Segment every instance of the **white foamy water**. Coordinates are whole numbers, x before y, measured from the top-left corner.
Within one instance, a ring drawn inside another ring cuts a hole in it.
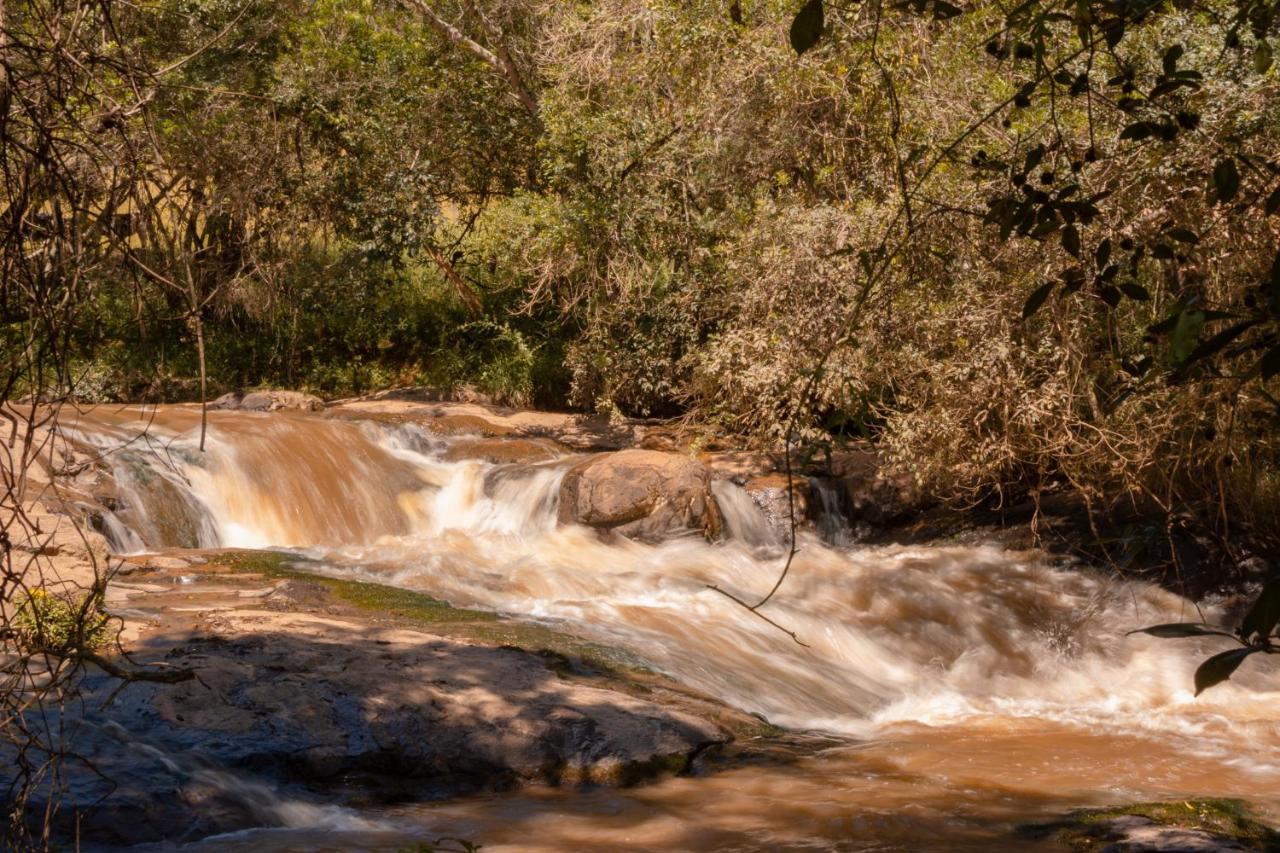
[[[1162,769],[1136,789],[1157,790],[1173,773],[1168,755],[1211,762],[1217,778],[1280,791],[1280,676],[1272,659],[1250,661],[1233,680],[1195,699],[1190,685],[1196,664],[1222,645],[1207,641],[1169,641],[1124,633],[1154,623],[1200,618],[1186,600],[1147,584],[1121,581],[1078,568],[1055,568],[1037,553],[1016,554],[989,547],[833,547],[805,534],[786,585],[763,612],[798,635],[804,647],[710,588],[713,584],[746,600],[756,599],[771,587],[785,557],[764,518],[741,488],[722,482],[713,489],[732,536],[719,544],[688,536],[653,546],[623,541],[602,542],[591,530],[556,523],[558,492],[565,464],[513,465],[443,461],[447,441],[409,424],[395,427],[312,417],[227,413],[212,418],[208,452],[198,453],[190,412],[171,415],[152,435],[161,452],[132,445],[114,458],[125,508],[116,513],[146,544],[295,548],[340,575],[421,590],[461,606],[484,608],[548,621],[588,637],[628,648],[677,680],[783,726],[875,739],[911,738],[931,745],[931,729],[990,744],[1013,739],[1041,751],[1045,731],[1064,744],[1078,739],[1089,765],[1042,768],[1070,780],[1096,773],[1107,752],[1091,746],[1098,737],[1144,743]],[[78,427],[100,448],[124,440],[128,429],[119,423]]]

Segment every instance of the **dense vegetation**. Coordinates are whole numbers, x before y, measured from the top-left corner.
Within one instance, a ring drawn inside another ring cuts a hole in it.
[[[10,8],[4,24],[6,170],[19,176],[43,144],[61,152],[75,187],[10,182],[5,229],[11,266],[56,243],[37,220],[74,213],[86,230],[76,236],[74,320],[64,342],[81,399],[195,399],[203,350],[212,391],[277,383],[337,396],[400,384],[473,385],[501,401],[636,415],[676,415],[768,442],[789,432],[811,446],[850,436],[871,437],[937,494],[963,501],[998,501],[1068,485],[1099,511],[1123,502],[1171,526],[1192,516],[1229,544],[1240,531],[1274,536],[1280,501],[1277,311],[1280,307],[1280,97],[1271,46],[1280,23],[1267,0],[975,3],[831,4],[793,0],[603,0],[408,0],[393,2],[168,0],[128,6],[103,1],[42,0]],[[30,293],[10,266],[0,307],[13,395],[32,378]],[[81,50],[83,78],[52,94],[39,89],[60,49]],[[28,129],[45,101],[75,119],[44,133]]]

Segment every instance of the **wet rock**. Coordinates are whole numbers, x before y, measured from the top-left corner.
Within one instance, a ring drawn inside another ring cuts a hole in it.
[[[920,507],[922,501],[918,489],[910,476],[887,465],[880,455],[872,449],[838,451],[833,453],[830,462],[831,479],[843,493],[844,502],[851,519],[873,525],[882,525],[898,521]]]
[[[1135,815],[1123,815],[1110,820],[1104,827],[1109,843],[1100,849],[1106,853],[1237,853],[1243,853],[1250,849],[1239,843],[1204,830],[1162,825],[1148,818]]]
[[[1251,806],[1244,801],[1232,799],[1207,799],[1144,803],[1076,812],[1060,821],[1021,827],[1018,834],[1031,838],[1052,839],[1072,849],[1097,853],[1241,853],[1245,851],[1269,851],[1280,849],[1280,833],[1258,820]]]
[[[797,525],[803,525],[809,514],[810,491],[808,478],[793,476],[789,482],[785,473],[773,473],[753,478],[744,483],[743,488],[761,510],[768,522],[771,530],[780,542],[790,541],[791,523],[791,501],[794,500],[794,512]]]
[[[592,456],[571,467],[562,481],[559,505],[560,523],[577,523],[642,541],[654,542],[676,533],[693,530],[710,539],[720,536],[722,524],[720,512],[710,489],[711,473],[707,466],[686,456],[649,450],[626,450]]]
[[[324,402],[317,397],[300,392],[285,390],[253,391],[245,394],[233,392],[223,395],[208,405],[212,409],[230,409],[250,411],[268,411],[287,410],[320,411],[324,409]]]
[[[533,439],[467,438],[456,440],[448,446],[443,455],[446,461],[480,460],[498,464],[523,463],[529,464],[554,460],[563,454],[552,441]]]
[[[516,431],[510,427],[491,421],[479,416],[467,414],[443,414],[422,420],[423,426],[439,435],[476,435],[490,437],[512,435]]]
[[[684,769],[700,752],[729,740],[729,734],[706,720],[629,695],[561,678],[537,655],[517,649],[481,647],[407,630],[373,629],[310,615],[272,613],[274,632],[246,633],[247,622],[229,637],[220,633],[188,638],[162,656],[167,663],[194,668],[199,680],[173,685],[133,685],[87,723],[95,733],[90,757],[120,789],[81,816],[93,842],[131,843],[180,838],[195,823],[205,832],[271,823],[261,812],[270,790],[261,780],[270,778],[277,793],[299,785],[324,785],[352,774],[386,774],[420,781],[421,788],[441,795],[506,788],[524,782],[627,785]],[[73,784],[74,802],[89,806],[105,789],[88,773]],[[114,685],[102,678],[98,689],[108,693]],[[159,648],[138,659],[156,658]]]

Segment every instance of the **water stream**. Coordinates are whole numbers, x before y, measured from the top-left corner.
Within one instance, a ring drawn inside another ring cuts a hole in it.
[[[628,648],[676,679],[781,726],[822,733],[836,744],[783,766],[738,767],[704,778],[681,778],[626,791],[535,791],[384,810],[376,817],[408,830],[317,834],[304,827],[220,841],[208,850],[401,849],[406,837],[464,836],[496,849],[983,849],[1042,849],[1040,841],[1009,841],[1008,825],[1082,805],[1155,798],[1235,795],[1280,810],[1280,673],[1271,659],[1244,668],[1230,683],[1193,698],[1191,672],[1215,643],[1163,641],[1124,632],[1148,624],[1195,617],[1189,602],[1152,586],[1050,564],[1042,555],[979,547],[856,547],[836,528],[831,505],[817,535],[803,534],[791,576],[767,614],[798,633],[802,647],[707,587],[713,583],[750,599],[770,587],[785,555],[751,498],[729,481],[714,486],[730,538],[714,545],[690,536],[653,546],[623,541],[604,543],[591,531],[554,522],[563,461],[524,466],[444,461],[446,441],[417,426],[359,423],[310,415],[218,413],[212,418],[207,453],[197,452],[196,411],[177,407],[160,411],[101,410],[69,431],[110,454],[120,492],[106,531],[119,551],[172,547],[293,548],[338,575],[421,590],[454,603],[545,620],[587,637]]]

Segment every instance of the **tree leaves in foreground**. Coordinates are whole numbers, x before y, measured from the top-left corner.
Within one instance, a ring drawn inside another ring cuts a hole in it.
[[[1266,584],[1245,615],[1238,629],[1233,633],[1226,629],[1201,623],[1171,623],[1152,626],[1129,633],[1143,633],[1163,639],[1175,639],[1208,636],[1221,636],[1235,639],[1241,647],[1215,654],[1201,663],[1194,675],[1195,695],[1199,696],[1204,691],[1227,680],[1248,657],[1258,653],[1273,654],[1280,653],[1280,647],[1274,643],[1280,638],[1274,631],[1280,622],[1280,578]]]

